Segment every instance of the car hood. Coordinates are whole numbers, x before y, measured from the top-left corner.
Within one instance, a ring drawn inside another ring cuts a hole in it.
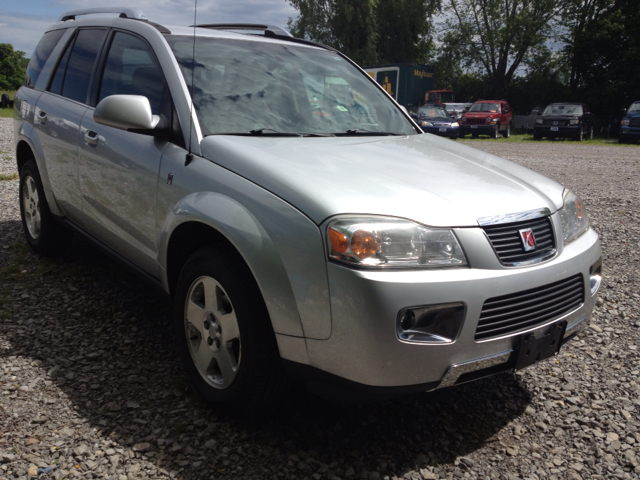
[[[562,206],[563,186],[531,170],[482,151],[435,136],[419,134],[408,136],[370,137],[323,137],[319,138],[208,136],[201,143],[203,156],[268,190],[294,206],[318,224],[336,214],[373,214],[406,218],[430,226],[478,226],[478,218],[524,212],[547,207],[552,213]]]

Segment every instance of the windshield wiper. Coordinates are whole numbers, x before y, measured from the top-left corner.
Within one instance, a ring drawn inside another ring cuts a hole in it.
[[[261,128],[259,129],[251,130],[247,132],[230,132],[216,133],[211,135],[222,135],[245,136],[264,136],[287,137],[328,137],[335,136],[331,133],[323,133],[301,132],[282,132],[269,128]]]
[[[350,129],[345,132],[335,132],[334,135],[337,136],[350,136],[354,135],[373,136],[394,136],[403,135],[396,133],[390,132],[386,132],[374,131],[358,128],[354,129]]]

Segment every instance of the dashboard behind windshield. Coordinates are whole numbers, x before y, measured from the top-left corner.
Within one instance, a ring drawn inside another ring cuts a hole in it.
[[[361,72],[335,52],[295,45],[256,41],[198,37],[195,46],[195,62],[191,59],[194,46],[192,37],[167,36],[167,39],[181,67],[186,83],[190,86],[196,112],[206,135],[231,133],[242,134],[254,131],[289,133],[329,134],[350,131],[382,132],[400,134],[416,134],[412,125],[393,102]],[[192,84],[192,65],[195,65]]]

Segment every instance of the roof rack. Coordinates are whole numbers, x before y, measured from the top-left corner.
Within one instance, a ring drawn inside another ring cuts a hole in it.
[[[120,18],[129,18],[141,20],[147,20],[147,18],[142,11],[136,8],[122,7],[104,7],[100,8],[95,8],[83,9],[66,12],[62,14],[58,21],[62,22],[70,20],[75,20],[77,16],[84,15],[97,14],[112,13],[119,14]]]
[[[229,23],[221,23],[219,24],[200,24],[194,26],[201,28],[220,30],[262,30],[265,32],[265,36],[276,36],[293,37],[289,32],[279,27],[271,25],[259,24]],[[189,26],[193,28],[193,25]]]

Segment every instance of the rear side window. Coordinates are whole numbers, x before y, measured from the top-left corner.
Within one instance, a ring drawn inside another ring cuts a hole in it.
[[[159,114],[160,110],[164,86],[164,79],[160,68],[150,47],[140,38],[121,32],[117,32],[114,37],[109,50],[99,94],[99,101],[110,95],[118,94],[139,95],[147,97],[151,105],[153,114]]]
[[[59,93],[68,98],[84,103],[86,103],[89,86],[97,57],[106,35],[106,30],[89,29],[79,31],[74,43],[67,49],[71,48],[70,52],[65,52],[61,61],[56,71],[50,90],[54,93]]]
[[[43,36],[30,60],[29,64],[26,71],[24,82],[24,86],[33,88],[36,84],[43,67],[65,31],[64,29],[61,29],[48,32]]]

